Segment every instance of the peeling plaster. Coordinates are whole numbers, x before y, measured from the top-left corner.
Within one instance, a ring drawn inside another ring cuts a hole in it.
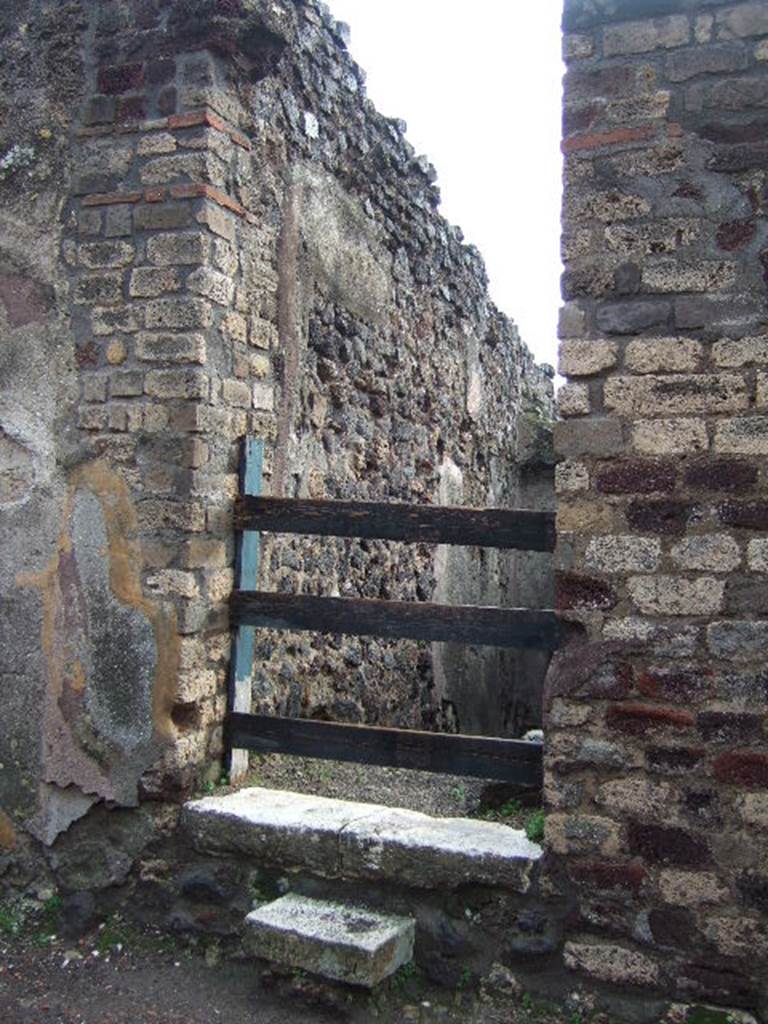
[[[43,783],[40,788],[41,804],[43,811],[37,816],[39,823],[34,833],[47,845],[51,845],[60,833],[65,832],[72,823],[83,817],[98,800],[98,796],[85,794],[75,786],[63,788],[51,784]]]
[[[179,651],[175,609],[170,605],[144,596],[141,586],[142,559],[135,513],[126,483],[100,460],[79,468],[72,476],[62,518],[63,525],[55,554],[44,571],[36,576],[17,576],[17,584],[38,588],[43,602],[42,648],[47,666],[47,692],[43,720],[43,783],[40,790],[41,808],[29,824],[30,831],[48,844],[99,798],[127,806],[137,805],[137,782],[174,734],[170,714],[175,692]]]
[[[55,454],[53,449],[51,433],[40,416],[9,395],[4,394],[0,396],[0,507],[6,508],[26,502],[32,497],[35,487],[43,486],[49,482],[55,469]]]

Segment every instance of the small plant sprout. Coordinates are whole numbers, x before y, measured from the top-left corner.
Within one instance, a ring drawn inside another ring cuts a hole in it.
[[[63,906],[63,900],[60,895],[54,894],[47,899],[44,903],[42,909],[43,916],[50,922],[57,921],[61,913]]]
[[[472,974],[470,968],[465,965],[462,969],[457,986],[458,989],[463,990],[469,988],[472,978]]]
[[[465,786],[462,784],[455,787],[450,791],[456,802],[462,804],[466,801],[467,791]]]
[[[18,934],[20,927],[20,922],[14,911],[10,908],[4,905],[0,905],[0,934],[11,936]]]
[[[505,802],[499,809],[499,815],[503,817],[510,817],[521,813],[522,809],[522,803],[517,799],[513,798]]]
[[[10,938],[18,936],[22,932],[28,916],[29,910],[22,900],[8,900],[0,903],[0,935]]]
[[[415,962],[411,960],[401,966],[392,976],[392,985],[395,990],[400,992],[404,989],[411,978],[416,974],[417,968]]]
[[[526,836],[530,841],[539,843],[544,839],[545,827],[545,815],[543,810],[539,809],[530,814],[526,822],[525,828]]]

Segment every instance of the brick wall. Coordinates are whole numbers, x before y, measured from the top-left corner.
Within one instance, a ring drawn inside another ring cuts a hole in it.
[[[768,412],[766,99],[768,94],[768,4],[677,0],[566,0],[564,18],[565,49],[563,255],[560,369],[569,380],[560,393],[561,422],[556,430],[558,511],[558,604],[565,617],[583,623],[586,643],[563,653],[550,676],[547,761],[548,840],[565,867],[581,908],[565,952],[567,966],[578,975],[634,992],[665,993],[681,1000],[766,1008],[768,967],[768,678],[765,662],[768,627]]]
[[[200,762],[219,753],[228,649],[226,603],[232,584],[231,506],[237,487],[233,456],[237,437],[249,431],[267,435],[273,430],[270,345],[273,326],[258,316],[260,304],[274,290],[274,274],[257,275],[243,257],[252,244],[255,217],[233,193],[232,182],[250,162],[251,144],[236,126],[243,112],[219,85],[220,68],[209,52],[147,54],[147,59],[125,64],[111,21],[97,22],[97,41],[109,54],[95,71],[95,92],[86,100],[82,127],[75,129],[75,176],[65,253],[73,269],[73,317],[77,324],[75,356],[81,379],[80,425],[94,454],[119,468],[131,489],[141,561],[141,591],[167,608],[174,621],[175,683],[161,702],[172,744],[141,781],[144,796],[163,796],[188,787]]]

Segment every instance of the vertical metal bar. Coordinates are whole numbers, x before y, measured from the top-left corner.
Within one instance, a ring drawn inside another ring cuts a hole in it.
[[[255,627],[250,626],[238,626],[233,633],[228,694],[228,710],[232,712],[251,713],[251,680],[253,663]],[[234,586],[236,590],[256,590],[260,555],[260,535],[258,531],[243,531],[237,536]],[[263,440],[245,436],[241,442],[239,472],[240,494],[258,497],[261,490],[264,444]],[[238,781],[248,772],[248,751],[243,749],[233,749],[226,737],[226,769],[231,781]]]

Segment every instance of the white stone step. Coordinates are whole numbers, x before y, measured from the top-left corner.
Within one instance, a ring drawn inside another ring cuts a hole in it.
[[[246,943],[254,954],[270,961],[301,968],[325,977],[371,988],[412,959],[416,924],[413,919],[377,912],[366,908],[289,894],[248,914]]]
[[[253,856],[262,862],[290,868],[306,868],[325,876],[375,879],[421,888],[452,888],[465,883],[497,885],[523,894],[529,888],[533,869],[544,851],[537,844],[530,842],[522,832],[500,824],[459,818],[434,818],[418,812],[255,787],[221,797],[208,797],[186,803],[182,819],[197,848],[208,851],[234,851]]]

